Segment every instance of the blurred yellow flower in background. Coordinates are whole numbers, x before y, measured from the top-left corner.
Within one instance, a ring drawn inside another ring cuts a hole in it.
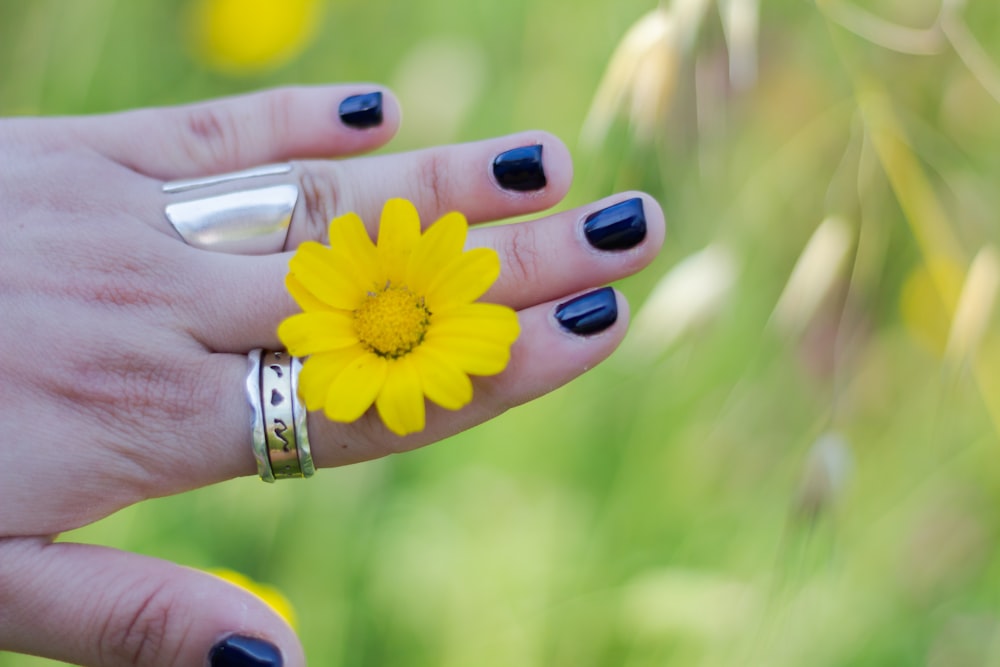
[[[297,629],[297,621],[294,609],[289,600],[274,586],[257,582],[239,572],[224,568],[214,568],[207,570],[207,572],[253,594],[265,602],[271,609],[285,620],[293,629]]]
[[[300,54],[313,38],[322,10],[322,0],[196,0],[191,9],[189,27],[197,57],[211,68],[232,73],[251,73],[275,68],[288,62]]]
[[[964,271],[956,262],[942,257],[930,259],[930,265],[922,263],[910,273],[903,285],[900,297],[900,310],[903,322],[909,332],[938,356],[943,356],[947,345],[953,316],[962,290]]]

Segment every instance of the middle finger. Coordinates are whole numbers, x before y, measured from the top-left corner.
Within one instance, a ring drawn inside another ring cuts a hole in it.
[[[501,259],[501,275],[484,297],[486,301],[504,304],[518,310],[620,279],[639,270],[655,257],[663,241],[665,229],[662,211],[656,201],[644,193],[623,193],[582,207],[531,221],[470,230],[466,248],[485,247],[494,249]],[[255,257],[191,252],[199,266],[187,274],[194,281],[189,292],[200,297],[188,304],[186,326],[204,345],[216,351],[241,352],[257,347],[280,348],[276,332],[278,322],[299,310],[283,286],[290,254]]]

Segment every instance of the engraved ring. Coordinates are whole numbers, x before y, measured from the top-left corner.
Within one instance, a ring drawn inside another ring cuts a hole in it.
[[[274,253],[283,250],[300,190],[290,162],[259,166],[249,169],[206,177],[170,181],[161,186],[168,199],[164,212],[171,225],[188,245],[211,251],[255,255]]]
[[[254,349],[248,354],[248,373],[246,381],[246,392],[252,411],[252,447],[259,475],[264,482],[272,482],[281,479],[312,476],[315,472],[307,431],[307,413],[298,396],[298,378],[302,362],[285,352]]]

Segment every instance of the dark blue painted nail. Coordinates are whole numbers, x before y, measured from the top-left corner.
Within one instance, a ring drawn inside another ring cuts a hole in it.
[[[363,129],[380,125],[383,121],[382,92],[374,92],[349,97],[343,100],[339,107],[339,114],[343,124],[356,128]]]
[[[280,652],[273,644],[261,639],[237,635],[233,635],[217,643],[210,651],[209,658],[211,667],[282,667],[283,661]]]
[[[613,289],[609,287],[604,287],[577,297],[558,306],[555,311],[555,316],[560,325],[569,332],[579,335],[588,335],[600,332],[614,324],[617,319],[618,313],[616,297]]]
[[[546,186],[547,182],[542,163],[542,145],[533,145],[512,149],[498,155],[493,161],[493,173],[498,183],[505,189],[519,191],[529,191],[541,189]]]
[[[638,198],[632,198],[601,210],[588,216],[584,223],[584,232],[589,243],[596,248],[609,251],[630,249],[642,242],[645,238],[647,229],[642,200]]]

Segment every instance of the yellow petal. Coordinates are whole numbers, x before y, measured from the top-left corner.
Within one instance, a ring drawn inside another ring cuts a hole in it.
[[[425,425],[425,405],[421,385],[421,380],[414,365],[409,357],[402,357],[387,364],[387,372],[384,384],[376,400],[376,407],[387,428],[396,434],[401,436],[411,433],[422,431]]]
[[[429,346],[423,345],[413,351],[412,360],[418,371],[423,392],[431,401],[444,408],[454,410],[462,408],[471,401],[473,394],[473,387],[470,379],[460,368],[448,360],[447,356]]]
[[[329,387],[324,408],[326,416],[333,421],[350,422],[357,420],[371,407],[384,384],[388,365],[385,359],[367,352],[352,360],[335,378]]]
[[[462,253],[467,235],[468,225],[464,216],[456,212],[447,214],[431,225],[421,237],[410,258],[405,278],[405,284],[414,292],[424,294],[437,274]]]
[[[438,336],[463,337],[485,339],[501,342],[511,343],[518,337],[520,330],[517,314],[511,308],[497,304],[476,302],[459,306],[434,314],[430,331],[428,333],[429,337]]]
[[[346,311],[325,310],[292,315],[280,324],[277,331],[279,338],[291,355],[301,357],[347,347],[359,343],[354,327],[354,320],[352,315]]]
[[[292,297],[303,311],[308,311],[327,310],[331,307],[317,298],[303,286],[299,280],[290,273],[286,275],[285,282],[286,288]]]
[[[362,220],[357,214],[350,213],[331,220],[329,228],[329,244],[331,252],[330,258],[347,273],[351,275],[363,291],[367,291],[380,281],[376,248]]]
[[[359,288],[356,276],[337,261],[337,256],[328,248],[314,242],[306,242],[299,247],[289,262],[289,270],[300,285],[317,299],[335,308],[350,310],[356,309],[366,292]]]
[[[468,374],[484,376],[497,374],[505,368],[510,358],[510,343],[500,341],[470,338],[465,336],[444,336],[438,335],[433,337],[429,336],[420,347],[428,352],[442,356],[449,362]]]
[[[384,278],[394,284],[401,285],[404,279],[409,259],[420,238],[420,221],[415,206],[406,199],[388,199],[383,208],[378,235],[378,254]]]
[[[305,360],[299,378],[299,395],[305,403],[308,410],[318,410],[324,408],[331,383],[344,369],[349,364],[368,352],[358,344],[350,347],[314,355]]]
[[[464,253],[454,259],[436,275],[426,291],[426,301],[432,312],[455,305],[470,303],[483,295],[496,280],[500,273],[500,261],[496,251],[486,248],[477,248]]]

